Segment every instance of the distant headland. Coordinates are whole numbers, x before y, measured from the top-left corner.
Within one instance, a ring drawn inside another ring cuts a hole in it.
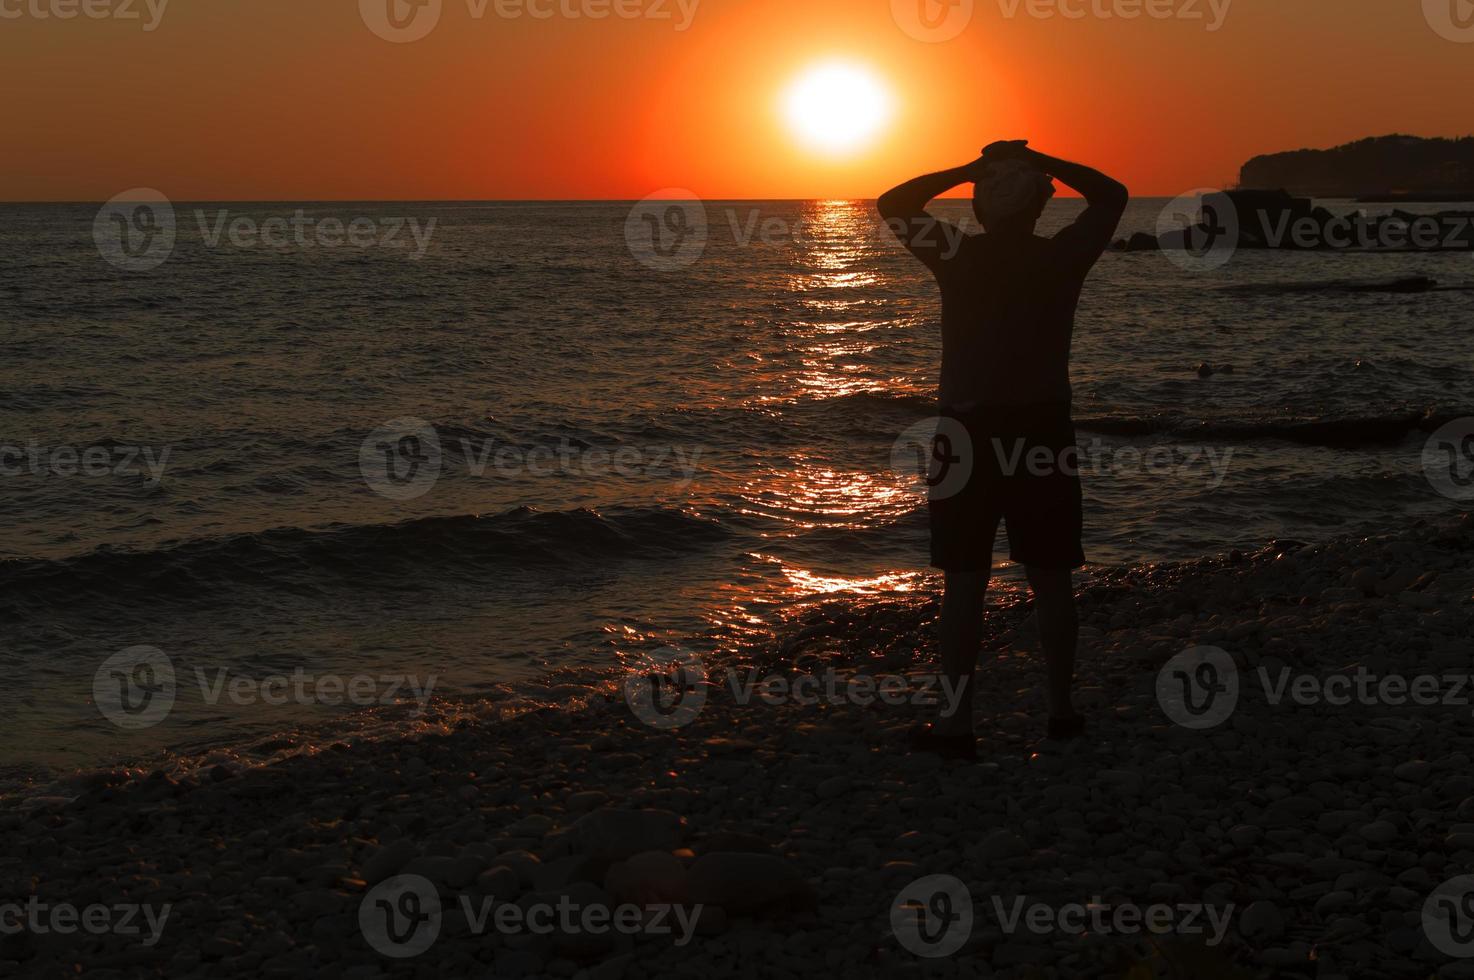
[[[1364,201],[1474,201],[1474,136],[1454,139],[1390,135],[1370,138],[1324,150],[1304,149],[1257,156],[1243,165],[1238,188],[1245,190],[1284,189],[1295,195],[1324,198],[1357,198]]]

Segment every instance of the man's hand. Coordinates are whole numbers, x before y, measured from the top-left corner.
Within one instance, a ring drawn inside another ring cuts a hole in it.
[[[1026,158],[1032,156],[1034,152],[1028,148],[1028,140],[1002,140],[991,143],[982,150],[982,160],[990,163],[1006,160]]]

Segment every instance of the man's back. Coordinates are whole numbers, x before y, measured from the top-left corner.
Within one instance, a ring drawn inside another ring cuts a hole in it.
[[[940,240],[958,243],[956,248],[921,256],[936,276],[941,291],[943,347],[939,399],[944,407],[1017,406],[1046,403],[1069,403],[1071,396],[1068,367],[1075,312],[1085,277],[1106,247],[1119,215],[1094,207],[1053,238],[989,234],[965,235],[951,228]]]

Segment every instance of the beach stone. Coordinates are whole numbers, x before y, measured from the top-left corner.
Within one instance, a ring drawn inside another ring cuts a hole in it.
[[[1426,760],[1411,760],[1394,767],[1394,776],[1399,779],[1412,782],[1422,783],[1431,775],[1432,767]]]
[[[473,860],[463,860],[446,856],[421,856],[412,860],[401,869],[401,873],[418,875],[441,887],[456,890],[463,888],[471,883],[482,869],[483,865]]]
[[[542,863],[540,858],[536,854],[523,850],[516,850],[499,854],[495,859],[497,864],[507,867],[516,873],[520,882],[529,886],[533,885]]]
[[[504,865],[498,865],[483,872],[476,880],[477,887],[483,892],[496,898],[509,900],[517,897],[521,891],[521,881],[516,871]]]
[[[587,972],[587,980],[623,980],[634,959],[633,954],[625,954],[610,958],[598,964]]]
[[[610,917],[607,911],[613,904],[607,892],[593,882],[579,881],[551,892],[540,892],[525,896],[519,902],[525,909],[535,904],[558,909],[569,906],[574,910],[569,923],[572,929],[564,929],[560,913],[552,918],[553,928],[548,937],[557,952],[583,958],[612,952],[620,935],[614,931],[596,932],[585,932],[580,921],[584,910],[592,908],[606,909],[602,919],[607,923]]]
[[[1362,567],[1352,574],[1351,585],[1361,592],[1362,596],[1369,597],[1376,595],[1380,579],[1376,572],[1372,568]]]
[[[569,812],[584,813],[601,806],[608,801],[609,797],[607,793],[595,790],[587,790],[571,794],[565,802]]]
[[[398,873],[404,866],[418,854],[418,847],[409,839],[402,839],[377,850],[364,864],[362,870],[363,880],[370,886],[375,885]]]
[[[1231,828],[1228,832],[1229,839],[1235,846],[1243,848],[1251,847],[1261,839],[1262,831],[1257,827],[1241,824]]]
[[[543,970],[544,961],[542,957],[533,951],[525,950],[502,950],[496,954],[494,962],[494,972],[497,977],[517,978],[535,976]]]
[[[541,838],[553,829],[553,821],[548,816],[537,814],[530,814],[521,818],[505,828],[504,832],[507,836]]]
[[[683,904],[686,900],[688,885],[686,868],[681,861],[669,852],[649,850],[611,866],[605,878],[605,890],[619,903],[629,903],[641,905],[660,904]]]
[[[687,892],[691,903],[721,907],[729,912],[755,911],[805,900],[811,890],[798,869],[786,859],[778,856],[735,852],[712,852],[699,857],[691,866],[687,880]]]
[[[573,855],[532,866],[530,873],[532,889],[536,891],[546,891],[558,889],[578,880],[589,879],[592,873],[603,863],[587,855]]]
[[[590,812],[579,818],[568,830],[566,843],[577,853],[587,854],[598,860],[611,862],[622,860],[644,851],[655,850],[673,850],[681,845],[685,829],[685,820],[670,811],[653,809],[638,810],[602,808]]]
[[[1347,908],[1355,901],[1355,895],[1349,891],[1331,891],[1322,896],[1315,902],[1314,911],[1317,915],[1324,915]]]
[[[977,856],[986,861],[996,861],[1023,856],[1029,852],[1028,843],[1011,830],[1003,829],[988,835],[976,846]]]
[[[736,831],[719,831],[712,834],[696,846],[696,852],[700,854],[719,851],[767,854],[773,852],[772,843],[767,839],[757,835]]]
[[[1274,903],[1264,900],[1260,900],[1252,903],[1243,910],[1238,921],[1239,931],[1246,939],[1257,940],[1272,940],[1284,934],[1285,924],[1283,915]]]
[[[1376,844],[1385,844],[1398,839],[1399,833],[1395,825],[1389,821],[1379,820],[1367,824],[1360,828],[1359,834],[1366,841]]]
[[[848,792],[851,786],[850,779],[846,776],[840,775],[823,780],[816,788],[816,793],[821,800],[830,800],[843,795]]]

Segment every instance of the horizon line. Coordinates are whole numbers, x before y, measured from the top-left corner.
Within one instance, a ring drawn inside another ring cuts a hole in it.
[[[687,198],[382,198],[327,198],[188,198],[168,199],[170,204],[544,204],[636,204],[646,200],[691,200]],[[808,197],[725,197],[695,198],[703,203],[804,203],[829,201],[848,202],[876,202],[877,196],[855,197],[812,196]],[[80,205],[103,206],[113,199],[36,199],[32,200],[0,200],[0,206]],[[1151,199],[1171,199],[1171,195],[1140,194],[1131,196],[1134,200]],[[933,198],[940,201],[966,201],[971,199],[970,194]],[[1083,196],[1076,194],[1056,194],[1055,200],[1083,200]],[[1329,197],[1317,199],[1336,200],[1341,198]]]

